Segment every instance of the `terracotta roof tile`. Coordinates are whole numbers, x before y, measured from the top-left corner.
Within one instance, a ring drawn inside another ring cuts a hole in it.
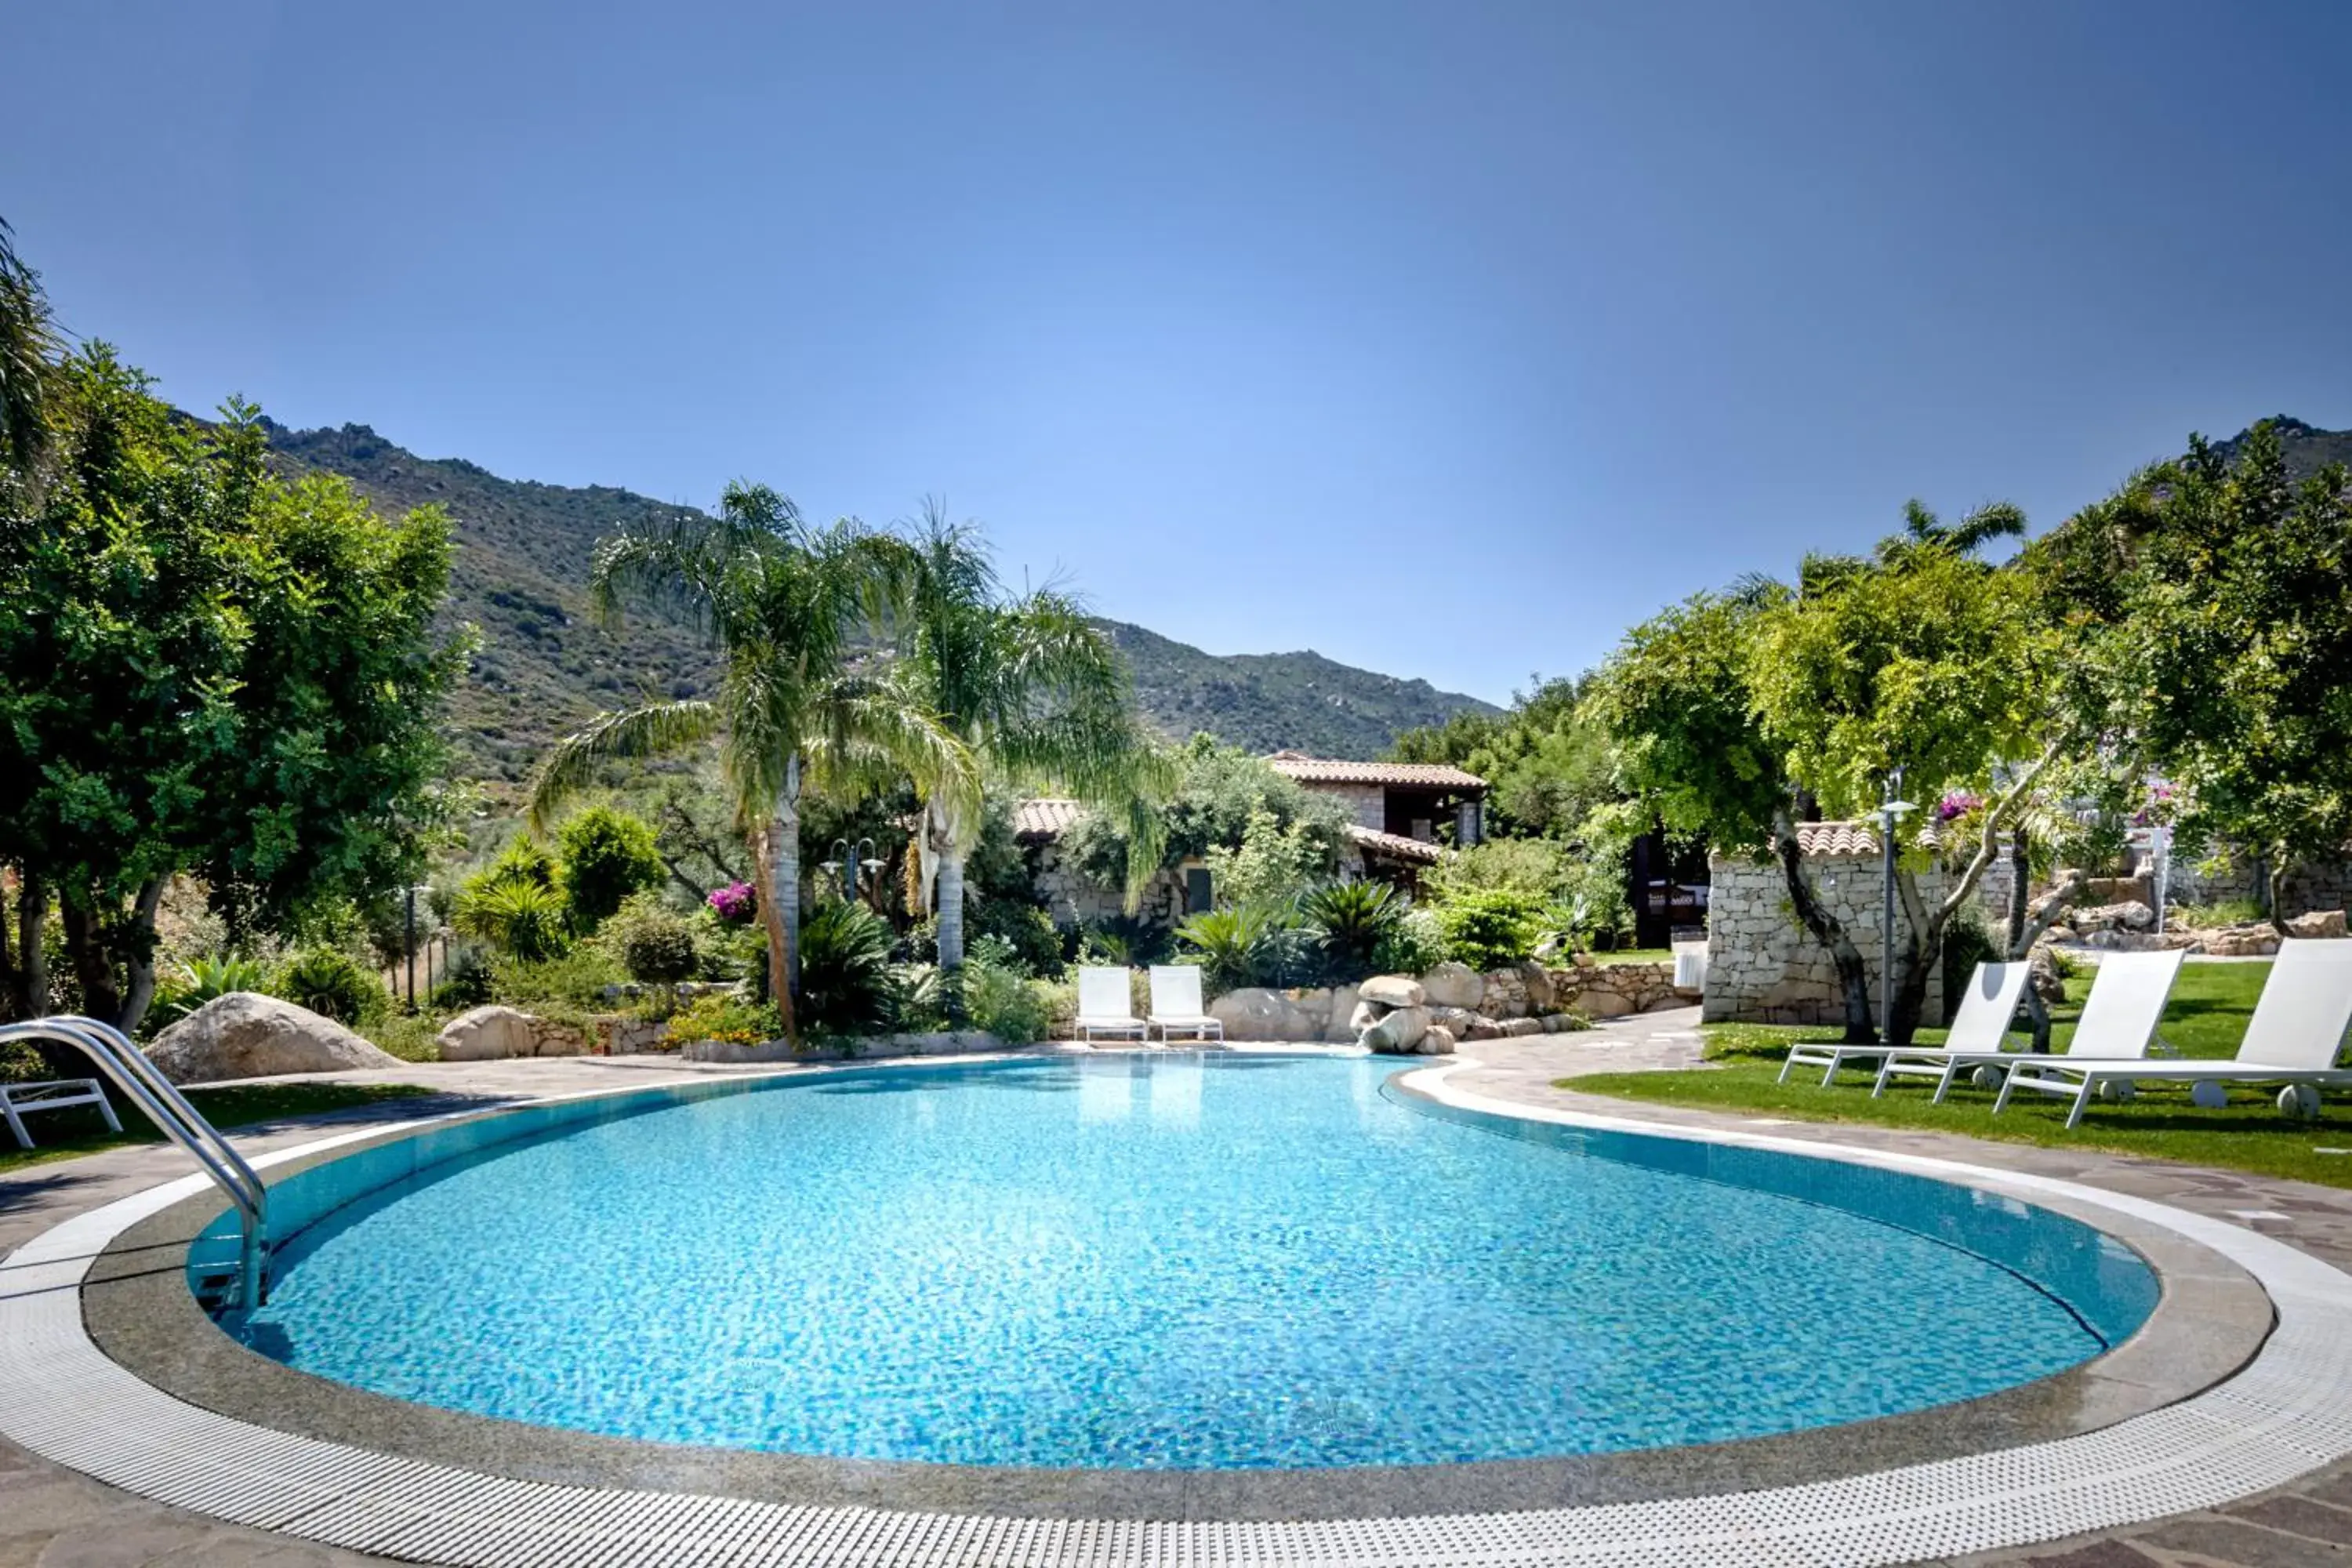
[[[1277,752],[1265,759],[1276,771],[1302,783],[1318,782],[1405,785],[1474,790],[1486,789],[1486,780],[1449,765],[1365,762],[1317,758],[1294,752]]]
[[[1364,850],[1421,864],[1437,864],[1448,852],[1441,846],[1349,823],[1346,827],[1350,839]]]
[[[1016,839],[1046,839],[1057,837],[1070,827],[1083,813],[1084,806],[1076,800],[1048,797],[1020,801],[1014,806],[1012,814]]]
[[[1797,825],[1797,835],[1801,851],[1806,856],[1879,854],[1880,843],[1874,825],[1867,822],[1827,821]]]

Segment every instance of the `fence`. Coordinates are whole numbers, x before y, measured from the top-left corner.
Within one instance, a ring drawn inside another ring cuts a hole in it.
[[[452,942],[447,932],[436,932],[420,940],[415,952],[381,971],[381,977],[388,991],[401,1003],[422,1003],[438,984],[447,978],[451,964]]]

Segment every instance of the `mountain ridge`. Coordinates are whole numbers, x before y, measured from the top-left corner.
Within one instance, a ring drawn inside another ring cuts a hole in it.
[[[520,784],[548,744],[596,713],[651,697],[677,699],[708,694],[717,661],[690,627],[657,613],[632,613],[619,629],[606,630],[590,616],[585,586],[595,541],[620,529],[694,511],[612,486],[571,487],[506,479],[464,458],[422,458],[362,424],[299,430],[265,420],[274,459],[287,472],[320,471],[343,476],[385,511],[438,503],[450,510],[458,548],[444,623],[477,625],[484,640],[452,705],[450,736],[466,767],[490,784]],[[1097,618],[1130,662],[1139,707],[1155,726],[1178,740],[1202,730],[1256,752],[1291,748],[1334,756],[1381,755],[1398,732],[1464,710],[1499,711],[1474,697],[1341,664],[1311,651],[1216,656],[1135,624]]]

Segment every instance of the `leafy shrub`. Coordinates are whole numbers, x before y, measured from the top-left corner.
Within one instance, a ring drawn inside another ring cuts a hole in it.
[[[334,949],[311,949],[293,956],[279,973],[275,988],[276,994],[309,1010],[349,1026],[381,1011],[388,998],[380,979],[349,954]]]
[[[743,1045],[760,1044],[783,1037],[781,1016],[773,1006],[719,993],[701,994],[672,1016],[667,1025],[666,1037],[673,1045],[702,1040],[717,1040]]]
[[[160,985],[146,1020],[150,1027],[156,1029],[165,1027],[217,997],[237,992],[267,992],[268,973],[261,963],[231,955],[195,959],[180,965],[177,972]]]
[[[619,963],[595,944],[584,943],[547,959],[530,960],[511,954],[499,955],[490,963],[492,1000],[547,1015],[549,1003],[565,1004],[576,1010],[604,1007],[606,989],[625,984],[629,977]]]
[[[1011,951],[1013,964],[1030,975],[1058,976],[1064,966],[1064,938],[1045,908],[1022,900],[996,898],[967,900],[967,946],[983,937],[1000,938]]]
[[[1087,964],[1143,968],[1167,960],[1173,949],[1172,933],[1165,927],[1146,920],[1120,916],[1088,923],[1080,929],[1076,962]]]
[[[1296,914],[1285,905],[1254,904],[1204,911],[1190,918],[1176,930],[1180,950],[1201,964],[1204,987],[1212,994],[1248,986],[1272,986],[1286,984],[1299,966],[1305,944]]]
[[[1576,871],[1574,858],[1566,845],[1549,839],[1500,838],[1465,848],[1424,871],[1422,883],[1430,898],[1441,906],[1486,893],[1505,892],[1519,896],[1538,906],[1568,894]]]
[[[1261,807],[1249,812],[1238,843],[1212,845],[1205,858],[1216,900],[1222,906],[1268,905],[1296,900],[1333,868],[1329,846],[1314,823],[1304,820],[1280,821],[1270,809]]]
[[[543,962],[562,952],[567,944],[567,909],[563,898],[553,888],[526,880],[494,880],[481,886],[479,878],[468,883],[456,908],[454,924],[461,933],[482,940],[502,952],[527,962]]]
[[[2221,900],[2201,904],[2179,904],[2171,906],[2168,911],[2169,920],[2189,929],[2210,929],[2259,922],[2266,919],[2262,904],[2251,897]]]
[[[1298,911],[1334,978],[1360,978],[1371,973],[1375,952],[1403,916],[1407,905],[1390,884],[1368,880],[1331,883],[1310,892],[1300,903]]]
[[[800,934],[800,1022],[804,1030],[837,1034],[867,1033],[888,1026],[895,1012],[897,986],[890,958],[895,937],[888,924],[864,904],[838,900],[822,906],[803,923]]]
[[[910,963],[893,965],[896,1007],[895,1026],[908,1031],[926,1031],[944,1028],[948,1023],[943,977],[934,963]]]
[[[1483,973],[1511,964],[1529,956],[1541,931],[1543,903],[1527,894],[1499,889],[1467,894],[1441,906],[1435,913],[1450,957]]]
[[[460,943],[450,950],[447,965],[441,981],[433,986],[428,997],[428,1005],[437,1011],[460,1011],[489,1003],[493,993],[492,967],[487,953],[479,946]]]
[[[663,905],[656,895],[642,892],[628,899],[607,922],[601,935],[608,952],[613,952],[632,979],[644,984],[672,984],[697,977],[703,963],[695,921]]]
[[[963,1009],[971,1025],[1011,1044],[1029,1044],[1045,1037],[1053,1019],[1048,987],[1027,977],[1013,965],[1009,949],[993,939],[983,939],[970,950],[961,977]]]
[[[1412,907],[1403,912],[1376,947],[1370,963],[1372,973],[1413,975],[1423,974],[1447,957],[1446,941],[1432,910]]]
[[[583,934],[593,931],[616,912],[629,895],[658,885],[667,872],[656,850],[654,829],[640,817],[601,805],[582,811],[566,821],[557,834],[561,865],[558,879],[572,929]]]

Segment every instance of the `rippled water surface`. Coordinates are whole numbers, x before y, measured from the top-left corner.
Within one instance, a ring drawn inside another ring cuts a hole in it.
[[[1645,1138],[1506,1133],[1415,1108],[1382,1089],[1394,1061],[1209,1055],[1031,1059],[966,1069],[881,1069],[676,1105],[455,1160],[329,1216],[286,1250],[271,1305],[243,1329],[251,1344],[310,1373],[455,1410],[632,1437],[844,1457],[1062,1468],[1307,1468],[1531,1458],[1735,1438],[1890,1414],[1977,1395],[2064,1369],[2131,1331],[2154,1302],[2155,1283],[2138,1259],[2074,1222],[1917,1178]]]

